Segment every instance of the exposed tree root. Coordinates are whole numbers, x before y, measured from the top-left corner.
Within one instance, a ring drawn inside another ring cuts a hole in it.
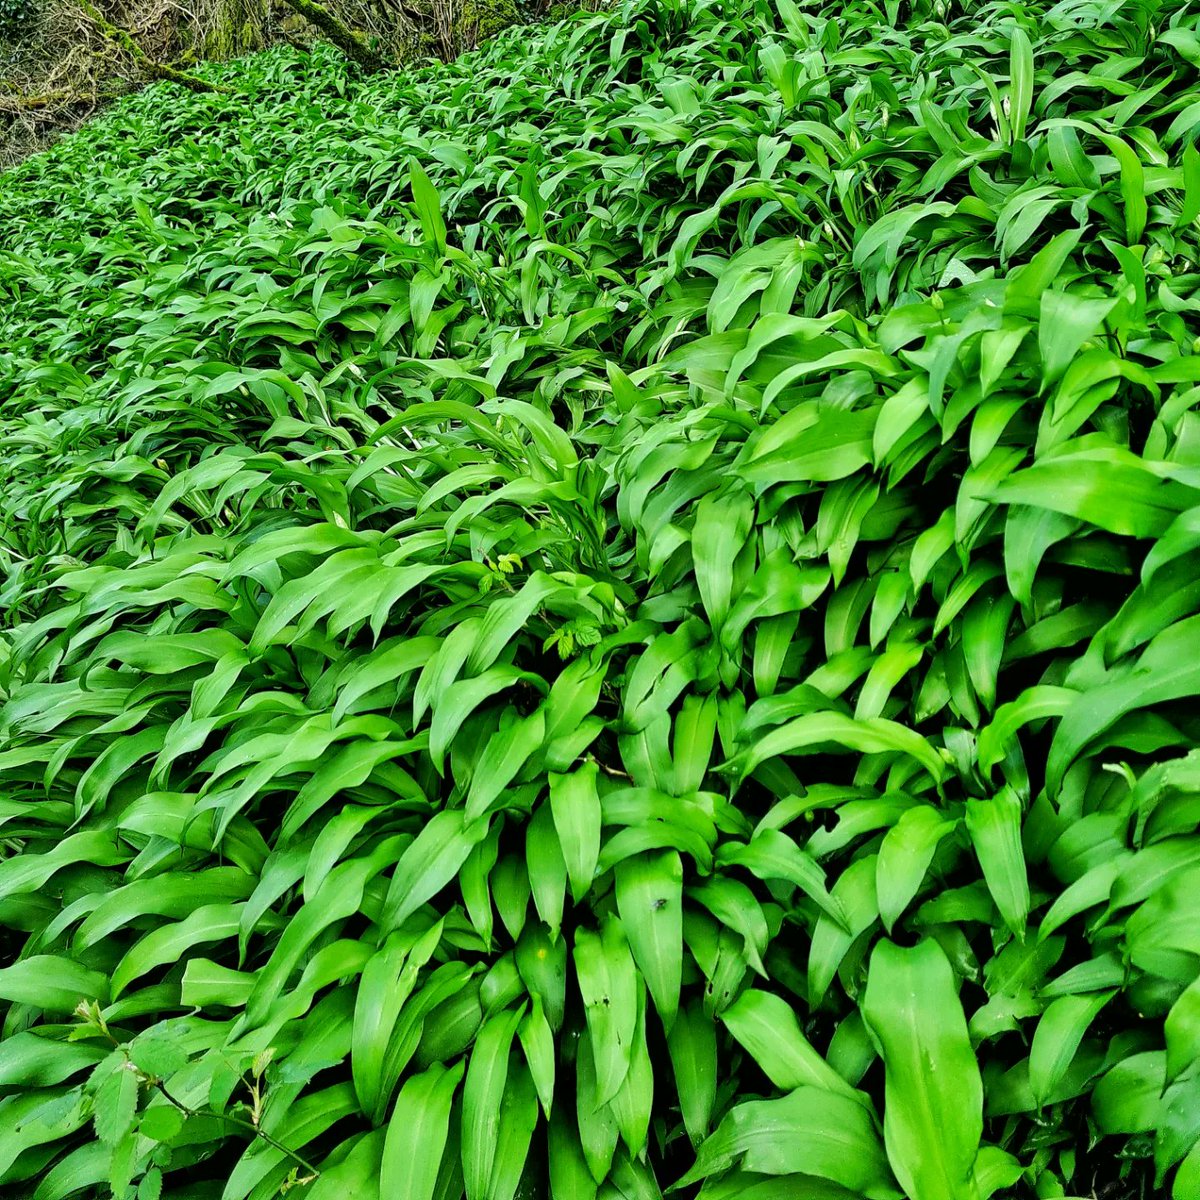
[[[153,59],[145,53],[128,32],[107,20],[89,0],[78,0],[79,4],[101,33],[128,53],[154,78],[171,81],[198,93],[206,92],[232,94],[231,89],[211,83],[191,73],[179,70]]]
[[[284,0],[290,7],[328,37],[330,41],[352,59],[369,70],[378,70],[390,65],[360,35],[343,24],[323,5],[314,0]]]

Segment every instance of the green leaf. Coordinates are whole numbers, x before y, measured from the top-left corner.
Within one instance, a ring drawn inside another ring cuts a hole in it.
[[[538,1099],[530,1071],[521,1063],[515,1063],[509,1074],[504,1092],[492,1171],[486,1193],[490,1200],[511,1200],[517,1191],[528,1156],[532,1136],[538,1120]]]
[[[688,895],[707,908],[720,923],[741,935],[747,960],[762,976],[767,974],[762,961],[770,936],[770,930],[761,906],[749,888],[735,880],[714,876],[688,890]]]
[[[1021,835],[1023,807],[1019,798],[1011,788],[1004,788],[989,800],[966,800],[965,823],[990,892],[1005,923],[1019,937],[1023,937],[1030,904],[1029,886]]]
[[[1113,452],[1083,456],[1062,455],[1045,459],[1009,476],[994,489],[990,498],[1002,504],[1031,506],[1078,518],[1108,532],[1138,538],[1156,538],[1165,532],[1177,514],[1192,506],[1192,491],[1158,477],[1134,457]]]
[[[863,1097],[845,1084],[842,1079],[816,1051],[804,1035],[794,1010],[784,999],[772,993],[750,987],[721,1014],[721,1020],[737,1042],[746,1050],[776,1087],[783,1091],[791,1091],[802,1086],[815,1087],[849,1096],[863,1103]]]
[[[97,1063],[106,1056],[106,1051],[98,1046],[81,1043],[73,1043],[27,1031],[12,1034],[0,1043],[0,1086],[32,1088],[52,1086]]]
[[[569,1110],[560,1099],[549,1118],[548,1148],[550,1193],[553,1200],[569,1197],[577,1197],[581,1200],[595,1200],[598,1186],[589,1169],[579,1140],[579,1136],[568,1115]]]
[[[1166,1046],[1166,1068],[1168,1081],[1173,1080],[1200,1056],[1200,979],[1188,986],[1174,1003],[1165,1018],[1164,1027]]]
[[[163,1179],[161,1171],[156,1167],[151,1167],[138,1183],[137,1200],[160,1200],[162,1193]]]
[[[107,1000],[110,980],[102,973],[88,969],[68,958],[51,955],[34,955],[0,969],[0,998],[60,1013],[71,1013],[82,1000]]]
[[[743,778],[770,759],[783,754],[816,753],[830,744],[862,753],[892,752],[910,756],[927,770],[933,779],[940,780],[945,772],[945,763],[930,744],[918,734],[894,722],[879,718],[856,720],[837,712],[821,712],[798,717],[775,729],[731,760],[728,766]]]
[[[581,928],[575,932],[574,959],[579,990],[584,1004],[594,1057],[596,1089],[595,1104],[605,1104],[616,1094],[629,1070],[637,1018],[636,968],[622,923],[613,917],[603,920],[600,935]]]
[[[536,811],[526,828],[525,861],[532,895],[539,918],[549,927],[552,938],[556,938],[562,925],[567,879],[566,868],[550,808],[543,803]]]
[[[716,1101],[718,1064],[715,1025],[697,1000],[681,1007],[668,1036],[668,1048],[676,1083],[676,1089],[686,1130],[694,1146],[708,1133]]]
[[[447,809],[434,814],[401,857],[395,868],[385,902],[383,923],[389,929],[398,927],[449,883],[463,864],[472,848],[486,837],[489,823],[480,819],[469,823],[462,810]]]
[[[1042,380],[1043,391],[1059,379],[1085,342],[1095,337],[1114,308],[1117,301],[1112,297],[1091,299],[1077,295],[1048,290],[1042,293],[1039,330],[1039,347],[1043,361]]]
[[[745,1170],[770,1175],[801,1173],[836,1182],[856,1193],[886,1189],[892,1178],[869,1112],[849,1097],[809,1086],[800,1086],[783,1099],[740,1103],[727,1114],[714,1134],[699,1146],[696,1164],[675,1186],[683,1186],[724,1170],[738,1159]]]
[[[400,1034],[400,1014],[413,1013],[416,1006],[408,1004],[417,985],[418,973],[434,953],[441,938],[443,926],[439,921],[415,940],[395,934],[363,964],[355,1002],[350,1044],[350,1066],[355,1093],[364,1110],[381,1121],[406,1056],[416,1049],[415,1041],[406,1046]]]
[[[619,863],[614,870],[615,892],[618,912],[636,964],[645,979],[665,1030],[669,1033],[678,1008],[683,956],[682,911],[682,864],[678,852],[669,850],[660,853],[636,855]]]
[[[842,873],[833,888],[832,894],[845,918],[842,922],[836,922],[822,914],[812,934],[807,973],[807,994],[810,1004],[820,1004],[856,939],[872,926],[879,915],[876,892],[877,865],[875,855],[868,855],[852,862]]]
[[[465,1068],[461,1061],[450,1068],[437,1064],[406,1080],[398,1095],[387,1129],[379,1175],[380,1194],[400,1200],[433,1200],[449,1130],[451,1103]]]
[[[96,1094],[94,1123],[97,1137],[108,1145],[115,1145],[129,1132],[134,1122],[138,1097],[138,1079],[136,1070],[123,1063],[110,1073]]]
[[[982,1132],[982,1083],[949,962],[937,942],[926,938],[912,948],[902,948],[889,941],[880,941],[872,955],[861,1010],[883,1058],[885,1073],[884,1135],[889,1163],[911,1200],[974,1200],[977,1190],[972,1174]]]
[[[644,1158],[652,1114],[654,1097],[654,1075],[646,1037],[646,989],[639,980],[636,993],[637,1018],[631,1042],[630,1065],[624,1080],[610,1102],[610,1106],[623,1142],[630,1155],[636,1158]]]
[[[518,1034],[529,1071],[544,1113],[549,1116],[552,1108],[556,1073],[556,1057],[553,1033],[544,1013],[540,996],[534,995],[530,1011],[524,1016],[518,1029]]]
[[[439,254],[444,254],[447,246],[446,227],[442,214],[440,200],[435,187],[421,165],[414,159],[409,159],[409,176],[414,202],[424,235],[432,243]]]
[[[129,1057],[137,1069],[149,1076],[161,1079],[168,1079],[186,1066],[189,1060],[187,1052],[179,1045],[165,1037],[155,1036],[152,1033],[138,1036],[129,1046]]]
[[[1092,1093],[1091,1106],[1098,1129],[1105,1134],[1135,1134],[1148,1132],[1156,1127],[1160,1118],[1161,1097],[1165,1084],[1165,1054],[1161,1051],[1147,1051],[1130,1055],[1111,1067],[1097,1083]]]
[[[468,1200],[489,1196],[489,1184],[495,1164],[505,1090],[508,1078],[510,1048],[521,1018],[521,1010],[507,1010],[487,1019],[475,1040],[464,1082],[462,1129],[462,1165]]]
[[[367,1200],[379,1200],[381,1194],[380,1177],[385,1131],[376,1130],[348,1142],[343,1142],[331,1159],[337,1155],[336,1164],[327,1159],[321,1164],[320,1174],[307,1193],[310,1200],[336,1200],[351,1195]]]
[[[144,1113],[138,1125],[138,1131],[141,1136],[162,1142],[170,1142],[181,1130],[185,1121],[185,1115],[166,1101],[156,1106],[149,1106]]]
[[[940,842],[955,829],[955,823],[931,806],[919,805],[904,811],[895,825],[884,835],[876,864],[876,892],[879,914],[889,934],[902,913],[919,891]]]
[[[602,1183],[610,1171],[620,1134],[615,1115],[610,1104],[600,1102],[597,1098],[595,1060],[590,1030],[585,1028],[579,1039],[576,1061],[576,1111],[581,1151],[594,1183]]]
[[[119,996],[131,982],[157,967],[175,963],[192,947],[236,937],[240,927],[240,908],[235,905],[219,903],[201,906],[182,921],[160,927],[145,936],[121,959],[112,974],[111,987],[113,998]]]
[[[814,859],[781,831],[767,827],[759,827],[748,844],[725,842],[719,847],[718,854],[721,863],[742,866],[760,880],[781,880],[793,884],[808,896],[838,927],[848,928],[847,917],[842,905],[827,891],[824,872]]]
[[[742,548],[753,526],[754,504],[745,492],[736,493],[707,497],[698,504],[691,540],[696,582],[706,613],[714,631],[720,631],[729,613],[733,590],[734,560]]]
[[[1032,47],[1025,31],[1018,25],[1014,24],[1011,35],[1010,54],[1010,73],[1009,116],[1013,143],[1024,141],[1026,124],[1032,101],[1034,74],[1034,59]]]
[[[573,899],[578,905],[591,886],[600,852],[601,808],[597,787],[598,765],[590,761],[569,775],[550,773],[549,780],[551,810],[571,885]]]
[[[1053,1001],[1042,1015],[1035,1030],[1029,1053],[1029,1079],[1034,1098],[1039,1107],[1053,1094],[1066,1073],[1084,1035],[1095,1018],[1114,993],[1107,991],[1088,995],[1064,996]]]

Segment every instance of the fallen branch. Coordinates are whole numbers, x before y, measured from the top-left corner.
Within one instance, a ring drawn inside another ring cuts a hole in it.
[[[151,76],[176,83],[194,92],[232,94],[230,89],[209,82],[188,72],[180,71],[150,58],[138,45],[127,31],[109,22],[94,6],[89,0],[79,0],[80,5],[101,33],[130,54]]]
[[[72,107],[85,104],[93,106],[113,97],[117,93],[111,93],[59,91],[45,93],[38,95],[22,95],[18,93],[6,93],[0,96],[0,111],[37,111],[61,107]]]
[[[361,36],[344,25],[326,8],[315,0],[284,0],[290,7],[327,36],[332,43],[346,55],[369,70],[379,70],[389,65]]]

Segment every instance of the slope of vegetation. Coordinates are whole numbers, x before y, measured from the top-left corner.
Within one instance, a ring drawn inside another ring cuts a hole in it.
[[[725,1198],[851,1200],[1200,1196],[1200,570],[1200,152],[1200,45],[1195,8],[1169,0],[959,3],[632,0],[614,13],[516,33],[450,65],[356,81],[331,53],[278,50],[220,69],[237,96],[152,88],[4,178],[0,221],[0,938],[0,1188],[13,1197],[438,1200]]]
[[[336,45],[364,71],[437,59],[447,60],[475,48],[508,26],[540,24],[582,7],[596,12],[607,0],[214,0],[0,0],[0,171],[46,147],[121,96],[162,78],[201,92],[217,86],[193,69],[198,64],[223,62],[282,43],[308,49],[320,37]],[[244,78],[240,71],[226,77],[225,86],[238,90]]]

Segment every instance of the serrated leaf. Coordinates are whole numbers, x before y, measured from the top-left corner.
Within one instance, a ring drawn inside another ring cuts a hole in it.
[[[136,1112],[139,1087],[136,1071],[128,1066],[121,1066],[110,1073],[96,1095],[94,1121],[97,1138],[109,1145],[116,1145],[132,1128]]]

